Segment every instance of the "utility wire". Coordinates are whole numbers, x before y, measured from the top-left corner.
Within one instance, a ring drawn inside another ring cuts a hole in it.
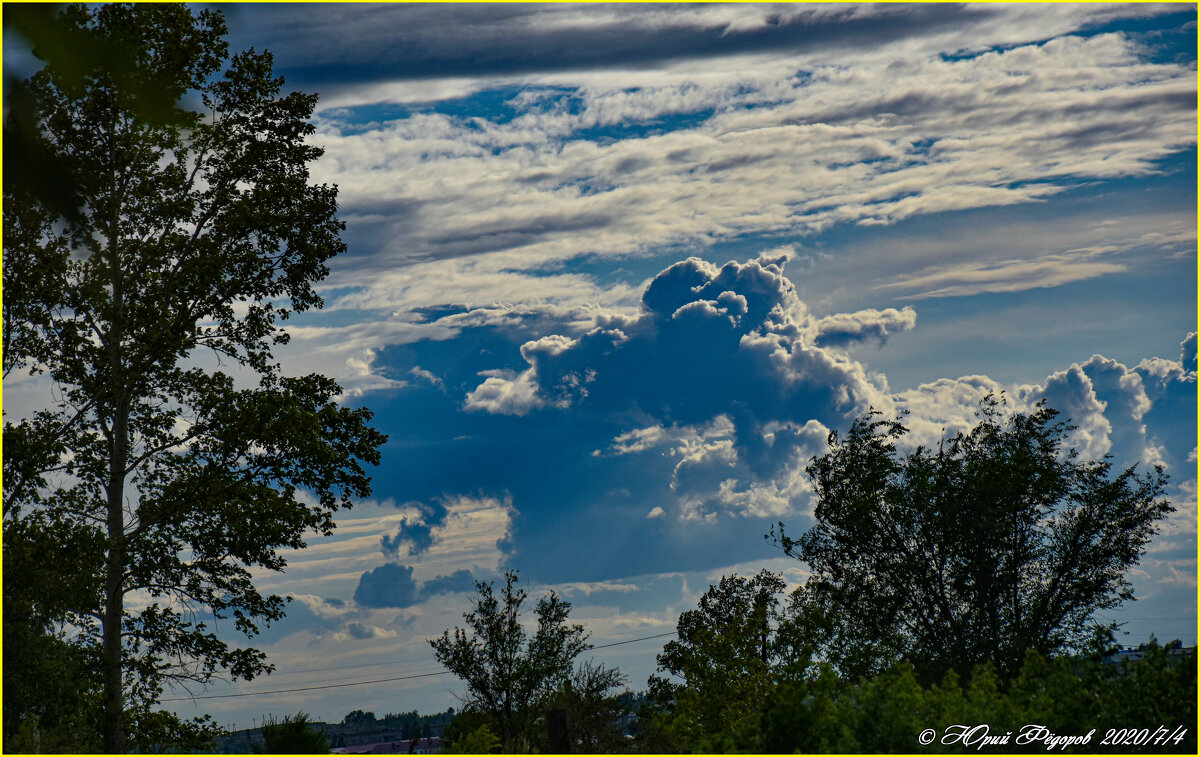
[[[450,670],[434,672],[420,673],[374,680],[316,685],[312,686],[265,691],[204,695],[161,699],[159,702],[188,701],[206,699],[228,698],[279,694],[374,684],[388,682],[438,676],[449,674]],[[595,646],[591,649],[600,649],[674,635],[674,631]]]
[[[306,673],[324,672],[365,667],[378,667],[415,662],[429,662],[433,661],[427,658],[412,658],[382,662],[375,662],[328,667],[323,668],[279,671],[272,674],[274,676],[296,675]],[[598,649],[672,635],[676,632],[672,631],[667,633],[635,639],[594,646],[592,649]]]
[[[421,658],[412,658],[386,661],[384,662],[374,662],[336,666],[312,669],[290,670],[274,672],[270,675],[277,677],[278,676],[293,675],[309,673],[335,671],[366,667],[379,667],[410,663],[416,662],[420,663],[431,662],[432,660],[426,656]]]
[[[447,674],[451,671],[439,671],[366,681],[318,685],[306,687],[264,691],[193,696],[164,699],[158,700],[164,702],[239,697],[275,694],[364,685],[435,676]]]
[[[672,631],[664,633],[622,641],[593,646],[591,649],[601,649],[635,642],[675,635],[677,631]]]
[[[347,684],[323,684],[319,686],[302,686],[297,689],[277,689],[273,691],[246,691],[239,693],[209,693],[196,697],[175,697],[168,699],[157,699],[161,702],[186,702],[192,699],[227,699],[231,697],[254,697],[268,695],[272,693],[289,693],[295,691],[312,691],[318,689],[340,689],[344,686],[365,686],[369,684],[384,684],[394,680],[407,680],[411,678],[429,678],[433,675],[445,675],[451,671],[440,671],[436,673],[414,673],[410,675],[399,675],[395,678],[380,678],[376,680],[361,680],[351,681]]]

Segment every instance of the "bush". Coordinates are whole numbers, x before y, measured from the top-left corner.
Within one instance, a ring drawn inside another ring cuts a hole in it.
[[[300,712],[293,716],[285,716],[282,721],[278,721],[272,716],[267,719],[262,729],[265,743],[263,751],[268,754],[328,754],[330,750],[325,734],[313,727],[306,713]]]

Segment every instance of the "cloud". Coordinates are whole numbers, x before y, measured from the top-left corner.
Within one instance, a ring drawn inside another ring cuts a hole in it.
[[[921,273],[880,287],[884,289],[913,290],[904,296],[910,299],[963,296],[985,293],[1016,292],[1036,288],[1050,288],[1103,275],[1125,272],[1127,268],[1122,264],[1092,261],[1078,257],[1053,255],[1034,259],[1009,260],[992,263],[966,263],[950,268]]]
[[[1052,406],[1064,412],[1079,428],[1074,434],[1085,441],[1085,449],[1111,453],[1115,464],[1122,467],[1136,463],[1146,466],[1161,465],[1176,474],[1186,469],[1183,463],[1194,442],[1194,434],[1177,422],[1181,411],[1195,413],[1195,374],[1185,374],[1180,364],[1157,358],[1144,360],[1133,368],[1098,354],[1084,363],[1071,365],[1066,371],[1049,377],[1045,387],[1030,387],[1025,392],[1030,396],[1044,394]],[[1161,372],[1164,365],[1171,367],[1165,373]]]
[[[393,314],[450,302],[473,308],[519,303],[624,306],[630,291],[556,265],[589,256],[608,261],[686,247],[696,250],[750,235],[811,235],[856,224],[886,224],[948,211],[1042,202],[1091,179],[1145,176],[1194,142],[1194,74],[1187,65],[1147,61],[1145,46],[1123,34],[1047,39],[1048,29],[1068,30],[1097,18],[1094,11],[1023,13],[1009,10],[984,13],[987,42],[967,31],[921,36],[930,47],[863,48],[832,63],[815,50],[796,49],[794,57],[737,57],[719,74],[708,66],[570,73],[515,80],[460,98],[385,113],[349,108],[321,116],[319,139],[328,153],[315,167],[320,179],[338,183],[352,245],[329,283],[341,289],[331,308],[385,311],[392,318],[362,345],[446,336]],[[1121,244],[1169,244],[1172,253],[1190,248],[1194,222],[1157,240],[1107,239],[1084,250],[1070,244],[1029,254],[907,268],[885,284],[906,297],[941,297],[1052,286],[1131,271]],[[887,266],[889,255],[866,249],[853,255],[861,271],[864,257]],[[842,19],[838,14],[793,22],[811,30]],[[1017,21],[1043,17],[1036,40]],[[907,11],[854,11],[864,13],[894,22]],[[623,24],[645,24],[641,15],[626,17]],[[730,19],[713,28],[744,28]]]
[[[622,433],[615,437],[608,449],[610,454],[619,455],[631,454],[644,451],[657,446],[669,437],[667,431],[660,425],[649,426],[649,427],[634,429]],[[602,454],[600,450],[596,450],[591,453],[595,456]]]
[[[249,8],[239,14],[254,32],[254,43],[273,50],[292,81],[326,89],[400,80],[416,91],[407,95],[414,100],[430,97],[429,87],[414,86],[425,80],[441,85],[576,69],[666,69],[690,62],[714,69],[713,58],[788,53],[846,57],[869,51],[903,49],[919,52],[940,48],[978,50],[1040,41],[1083,27],[1126,17],[1152,16],[1172,9],[1155,6],[1069,6],[1034,12],[1019,8],[937,6],[933,7],[764,5],[647,7],[634,9],[610,5],[566,6],[465,6],[451,10],[438,6],[318,6],[306,13],[281,9]],[[240,43],[235,22],[235,48]]]
[[[438,576],[425,582],[422,587],[422,592],[426,597],[438,594],[473,591],[477,580],[470,570],[460,569],[449,575]]]
[[[406,519],[402,519],[400,528],[395,535],[384,535],[381,539],[381,549],[386,556],[397,556],[401,547],[406,547],[409,557],[416,557],[428,550],[433,542],[433,527],[419,522],[410,522]]]
[[[1159,358],[1147,358],[1133,368],[1098,354],[1083,363],[1074,363],[1049,375],[1042,384],[1006,384],[984,376],[968,376],[955,379],[940,379],[894,395],[896,407],[909,411],[905,423],[911,428],[909,443],[932,445],[945,436],[967,431],[976,424],[974,413],[980,399],[988,394],[1006,394],[1009,412],[1030,410],[1041,398],[1061,413],[1061,419],[1076,427],[1066,440],[1087,458],[1098,459],[1110,454],[1115,465],[1122,468],[1136,463],[1146,466],[1161,464],[1174,474],[1187,470],[1186,457],[1194,446],[1194,427],[1178,423],[1180,417],[1195,417],[1195,373],[1185,374],[1180,363]]]
[[[808,457],[823,450],[828,430],[871,406],[890,407],[890,397],[859,364],[834,349],[816,345],[823,329],[830,340],[842,344],[907,328],[916,321],[914,310],[872,310],[821,319],[812,318],[784,272],[787,256],[766,257],[716,266],[692,257],[664,269],[643,288],[641,311],[635,315],[597,314],[592,328],[574,337],[550,334],[524,343],[519,351],[527,366],[523,371],[493,371],[465,397],[464,408],[493,414],[586,413],[605,418],[637,418],[653,422],[618,432],[605,448],[592,448],[591,457],[598,460],[646,454],[657,449],[670,463],[670,485],[677,517],[703,520],[720,511],[752,518],[779,514],[808,501],[801,468]]]
[[[746,61],[721,76],[680,70],[597,79],[565,74],[561,83],[526,82],[494,95],[514,104],[502,116],[464,102],[445,114],[433,109],[359,127],[348,115],[323,121],[323,141],[338,161],[317,168],[341,186],[346,207],[406,202],[404,214],[375,214],[389,231],[378,238],[393,264],[456,258],[485,252],[504,261],[493,273],[589,254],[629,254],[664,245],[703,244],[752,232],[813,232],[840,223],[893,223],[907,217],[986,206],[1038,202],[1081,179],[1144,174],[1161,158],[1193,142],[1194,87],[1185,66],[1144,64],[1137,44],[1118,35],[1068,38],[948,61],[938,53],[840,61]],[[930,281],[933,290],[980,286],[1009,290],[1041,277],[1064,282],[1116,271],[1118,262],[1049,257],[1032,264],[1019,259],[955,273],[966,280]],[[663,122],[657,129],[587,134],[632,121]],[[461,109],[482,114],[464,119]]]
[[[394,535],[384,534],[381,538],[381,550],[386,557],[397,557],[402,547],[409,558],[416,558],[428,551],[438,537],[435,531],[444,526],[449,513],[446,503],[447,498],[436,498],[428,502],[410,501],[403,506],[409,513],[400,520],[398,529]]]
[[[1197,368],[1197,332],[1190,332],[1181,344],[1181,355],[1180,362],[1184,371],[1195,373]]]
[[[884,310],[868,309],[853,313],[833,315],[820,319],[816,325],[817,331],[816,344],[823,346],[844,346],[855,342],[875,340],[882,346],[892,334],[913,329],[916,324],[916,311],[907,306],[899,310],[890,308]]]
[[[1111,437],[1113,432],[1113,425],[1106,416],[1107,404],[1098,398],[1092,379],[1078,364],[1073,364],[1067,369],[1048,376],[1044,389],[1033,391],[1045,398],[1049,406],[1059,411],[1064,419],[1077,427],[1070,435],[1070,445],[1080,450],[1086,458],[1099,459],[1108,454],[1112,447]]]
[[[373,349],[368,348],[361,351],[361,357],[352,355],[345,360],[345,371],[337,371],[338,379],[343,389],[342,400],[351,397],[361,397],[364,393],[390,389],[399,389],[408,385],[405,381],[393,379],[379,374],[374,365],[376,355]]]
[[[464,56],[472,45],[500,56],[472,74],[414,84],[408,63],[367,69],[357,60],[331,72],[330,83],[375,72],[403,99],[384,104],[335,91],[317,121],[326,156],[313,167],[319,180],[338,183],[350,248],[330,277],[329,310],[295,321],[291,351],[345,382],[349,398],[371,392],[428,390],[410,367],[391,375],[373,355],[390,346],[456,338],[473,325],[502,320],[515,329],[579,336],[573,329],[603,310],[637,314],[639,281],[605,277],[604,267],[759,237],[775,243],[961,211],[1021,204],[1027,211],[1099,179],[1148,176],[1194,144],[1194,72],[1188,63],[1153,57],[1147,40],[1125,32],[1063,36],[1115,18],[1162,15],[1164,8],[998,8],[933,12],[899,7],[765,9],[748,6],[731,9],[674,9],[664,15],[595,9],[524,9],[462,21],[455,19],[453,41],[444,29],[379,24],[381,18],[442,18],[440,10],[330,9],[325,24],[306,16],[265,14],[259,34],[278,35],[312,66],[325,55],[378,60],[381,56]],[[1040,248],[1016,229],[1003,244],[1023,249],[979,251],[974,232],[959,250],[913,253],[900,238],[874,249],[839,251],[862,287],[862,271],[872,271],[882,296],[921,299],[1008,293],[1130,275],[1141,269],[1131,253],[1195,254],[1195,219],[1130,213],[1114,227],[1096,223]],[[519,73],[539,43],[553,44],[555,60],[571,47],[560,42],[581,30],[604,30],[606,44],[625,45],[627,34],[710,40],[714,46],[683,47],[645,69],[593,39],[594,68]],[[468,408],[520,416],[546,407],[526,382],[499,373],[468,399]],[[498,28],[538,29],[515,69],[505,64],[513,44]],[[901,321],[864,326],[863,337],[879,341],[906,328]],[[767,43],[817,33],[824,42],[794,46]],[[353,26],[365,30],[349,50],[339,44]],[[830,328],[824,346],[855,338]],[[708,57],[719,49],[726,65],[714,71]]]
[[[476,578],[469,569],[460,569],[449,575],[439,575],[418,586],[413,577],[414,567],[392,563],[385,564],[363,574],[354,593],[354,601],[362,607],[377,608],[405,608],[415,606],[436,595],[471,591],[475,589]]]
[[[282,49],[281,59],[294,80],[312,84],[465,77],[492,77],[576,69],[657,67],[682,59],[702,59],[797,49],[835,50],[897,42],[988,19],[993,13],[984,9],[928,8],[898,12],[883,8],[834,9],[779,6],[764,8],[678,7],[667,10],[537,5],[533,6],[464,6],[448,18],[443,8],[415,6],[376,6],[369,8],[316,9],[312,14],[254,13],[260,44]]]
[[[528,367],[519,373],[492,374],[466,397],[467,408],[518,414],[534,409],[579,407],[606,413],[638,412],[679,427],[705,423],[723,414],[734,420],[740,444],[746,434],[761,433],[760,426],[772,420],[804,423],[814,418],[827,423],[866,408],[872,400],[884,400],[879,389],[868,378],[860,365],[837,353],[812,344],[807,336],[817,329],[779,264],[751,260],[745,263],[730,262],[719,268],[694,257],[664,269],[645,287],[641,312],[636,316],[598,316],[595,327],[577,338],[553,335],[524,343],[520,352]],[[652,427],[632,430],[614,440],[612,451],[619,454],[644,449],[657,442],[663,432]],[[909,316],[898,311],[875,318],[879,329]],[[858,314],[864,324],[871,317]]]
[[[444,389],[444,384],[441,378],[429,371],[424,369],[419,366],[415,366],[408,372],[413,376],[434,386]]]
[[[408,607],[420,603],[422,596],[413,577],[413,568],[392,563],[386,563],[363,574],[353,596],[356,603],[366,607]]]
[[[486,371],[487,379],[465,397],[464,410],[481,410],[491,413],[523,416],[532,409],[544,406],[547,401],[539,395],[535,374],[527,372],[518,375],[510,370]]]

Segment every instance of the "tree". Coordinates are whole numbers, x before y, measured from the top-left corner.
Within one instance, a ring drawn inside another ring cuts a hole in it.
[[[365,729],[374,727],[376,724],[376,718],[373,712],[365,712],[360,709],[356,709],[347,714],[342,723],[347,726],[356,727]]]
[[[849,677],[878,674],[896,660],[910,661],[924,681],[937,681],[950,669],[965,679],[977,664],[992,663],[1004,680],[1014,676],[1030,648],[1044,655],[1085,647],[1097,629],[1096,613],[1134,597],[1125,573],[1139,561],[1160,520],[1174,509],[1163,497],[1166,478],[1160,467],[1141,476],[1133,466],[1114,475],[1109,460],[1084,461],[1064,440],[1072,427],[1057,419],[1058,413],[1041,402],[1029,412],[1007,412],[1005,398],[988,397],[981,401],[975,428],[942,440],[934,451],[921,447],[902,455],[896,446],[907,431],[899,420],[885,421],[875,411],[855,421],[844,439],[831,432],[828,452],[806,467],[816,492],[815,525],[797,540],[785,535],[782,522],[775,537],[787,553],[808,564],[811,574],[799,598],[813,639],[827,658]]]
[[[677,638],[666,643],[658,659],[658,669],[677,679],[650,677],[650,693],[670,710],[670,727],[688,749],[711,752],[753,748],[759,713],[764,700],[780,677],[803,670],[808,661],[804,649],[795,643],[787,613],[779,601],[785,585],[780,576],[765,570],[752,577],[724,576],[701,597],[697,609],[682,612],[677,623]]]
[[[632,719],[631,694],[623,688],[627,679],[619,670],[588,661],[578,666],[553,699],[550,708],[562,711],[565,716],[566,738],[572,752],[590,754],[607,754],[628,752],[631,748],[625,736],[625,727]]]
[[[992,738],[1015,735],[1035,723],[1060,736],[1081,736],[1096,729],[1086,749],[1093,752],[1196,753],[1194,729],[1186,726],[1196,717],[1196,659],[1194,653],[1171,659],[1166,649],[1153,644],[1144,647],[1144,659],[1120,665],[1108,664],[1095,648],[1086,655],[1046,658],[1031,649],[1016,676],[1003,686],[990,662],[978,665],[966,680],[950,670],[940,683],[922,687],[911,664],[902,661],[872,679],[842,680],[826,662],[820,665],[818,674],[780,684],[772,693],[764,709],[758,751],[765,753],[858,753],[978,751],[981,743],[940,743],[941,735],[960,733],[963,726],[986,726]],[[1014,737],[998,747],[1005,751],[1046,752],[1046,742],[1019,743]],[[923,746],[917,736],[930,727],[940,738]],[[1122,736],[1105,741],[1110,730]]]
[[[498,597],[491,583],[477,582],[478,595],[471,600],[471,610],[463,615],[469,628],[448,630],[439,638],[430,640],[436,659],[451,672],[467,683],[467,694],[462,698],[466,708],[480,711],[492,718],[505,752],[526,751],[534,740],[534,725],[546,701],[569,679],[575,658],[589,647],[583,626],[566,624],[571,606],[552,591],[539,599],[535,607],[536,629],[531,639],[521,622],[522,606],[527,598],[526,592],[516,586],[518,578],[516,571],[508,571]]]
[[[482,712],[465,710],[456,714],[445,730],[442,743],[442,752],[448,754],[497,754],[503,752],[503,745],[491,728],[492,719]]]
[[[4,370],[44,374],[53,386],[53,404],[4,427],[4,529],[23,528],[27,537],[66,530],[84,541],[77,568],[63,579],[73,599],[48,621],[100,662],[105,751],[125,752],[127,723],[172,732],[151,708],[167,684],[208,681],[224,672],[245,680],[271,669],[261,651],[230,646],[209,626],[227,617],[247,636],[284,615],[284,597],[260,594],[251,582],[251,568],[283,569],[282,548],[302,548],[305,532],[329,533],[335,510],[370,492],[364,464],[377,464],[384,437],[369,426],[370,411],[339,406],[337,383],[320,376],[286,377],[271,356],[273,346],[288,341],[280,320],[323,303],[313,285],[327,274],[326,261],[344,250],[334,186],[310,184],[308,166],[323,150],[308,143],[316,95],[284,94],[269,53],[243,52],[228,59],[221,14],[182,6],[140,4],[66,7],[55,21],[62,33],[104,53],[68,66],[57,55],[22,87],[26,135],[68,173],[77,207],[69,214],[22,181],[4,183]],[[144,108],[147,90],[171,107]],[[204,108],[200,114],[174,104],[182,101]]]
[[[287,715],[280,722],[273,716],[269,716],[264,723],[262,729],[264,741],[263,754],[328,754],[330,750],[325,733],[313,726],[307,714],[299,711],[295,716]]]

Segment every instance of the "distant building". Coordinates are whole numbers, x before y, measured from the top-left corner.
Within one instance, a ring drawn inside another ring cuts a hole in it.
[[[331,750],[331,754],[413,754],[420,755],[441,753],[441,739],[437,737],[424,738],[377,742],[338,747]]]

